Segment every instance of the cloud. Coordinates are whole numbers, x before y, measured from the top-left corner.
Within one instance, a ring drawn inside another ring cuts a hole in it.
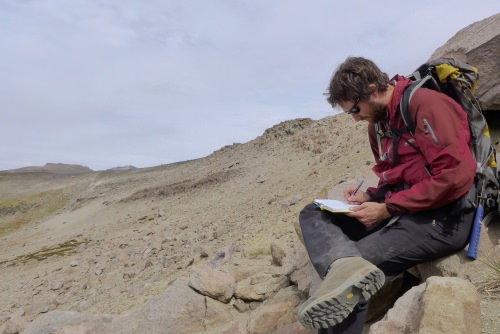
[[[333,113],[322,95],[335,68],[347,55],[360,55],[373,58],[386,72],[406,74],[428,58],[432,52],[463,27],[498,12],[500,5],[495,1],[478,2],[472,11],[455,11],[453,16],[440,14],[449,12],[449,5],[426,0],[417,3],[395,2],[389,6],[367,1],[335,2],[325,1],[196,1],[66,0],[0,1],[0,72],[5,79],[0,82],[0,103],[3,119],[0,125],[1,155],[0,170],[50,162],[78,163],[94,169],[105,169],[122,165],[149,166],[202,157],[227,144],[249,141],[263,133],[265,129],[285,120],[303,117],[318,119]],[[457,0],[453,6],[459,7],[469,3]]]

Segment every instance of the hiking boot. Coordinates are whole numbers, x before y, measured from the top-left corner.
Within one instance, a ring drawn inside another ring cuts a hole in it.
[[[382,286],[385,280],[385,276],[383,272],[374,265],[361,257],[346,257],[334,261],[331,266],[328,273],[318,289],[308,300],[301,305],[298,312],[298,319],[302,325],[308,328],[327,328],[335,325],[343,321],[352,311],[359,301],[363,300],[368,301]]]

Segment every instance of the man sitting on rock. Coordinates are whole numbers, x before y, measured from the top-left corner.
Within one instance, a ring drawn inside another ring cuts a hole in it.
[[[412,83],[410,79],[397,75],[391,80],[369,59],[349,56],[336,70],[331,80],[328,93],[328,101],[333,107],[339,106],[356,121],[367,121],[369,140],[376,162],[373,171],[380,178],[378,186],[355,192],[352,186],[344,190],[345,200],[360,205],[351,208],[352,212],[341,214],[319,209],[315,204],[309,204],[301,211],[299,219],[304,242],[312,264],[320,276],[324,279],[317,291],[298,309],[298,320],[306,327],[320,329],[318,333],[361,333],[366,315],[368,300],[388,281],[412,266],[457,252],[467,244],[473,221],[473,209],[465,210],[463,198],[471,189],[477,168],[469,147],[471,141],[466,112],[447,95],[423,87],[415,91],[409,109],[416,127],[415,136],[405,131],[397,141],[389,135],[391,130],[405,128],[398,108],[404,89]]]

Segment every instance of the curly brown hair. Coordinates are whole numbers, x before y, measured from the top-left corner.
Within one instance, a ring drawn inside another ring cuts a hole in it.
[[[339,102],[361,100],[367,100],[374,91],[368,86],[373,84],[377,87],[378,91],[386,91],[389,83],[388,75],[380,70],[374,62],[368,59],[360,57],[348,57],[343,63],[338,66],[333,75],[329,85],[328,90],[325,94],[327,96],[327,100],[333,107],[337,106]]]

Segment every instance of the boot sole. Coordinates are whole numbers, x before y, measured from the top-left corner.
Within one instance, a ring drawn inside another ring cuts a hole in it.
[[[376,267],[364,268],[357,273],[353,275],[340,286],[321,298],[312,301],[303,305],[298,314],[299,321],[307,328],[326,328],[331,327],[343,321],[353,310],[360,300],[367,301],[384,285],[385,277],[382,271]]]

